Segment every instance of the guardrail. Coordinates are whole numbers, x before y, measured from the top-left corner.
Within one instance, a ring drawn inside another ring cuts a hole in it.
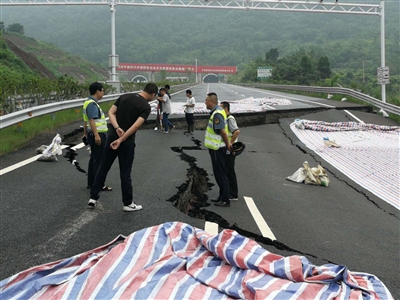
[[[80,107],[82,107],[87,98],[82,98],[78,99],[55,102],[51,103],[32,107],[20,110],[19,111],[0,116],[0,130],[18,123],[40,116],[57,112],[58,111]],[[99,101],[100,103],[112,101],[117,99],[117,98],[124,93],[118,93],[120,94],[106,95]],[[191,87],[195,85],[194,83],[189,83],[191,84],[186,84],[171,86],[171,90],[181,89],[183,90]],[[134,91],[131,93],[137,92],[141,92],[139,91]]]
[[[30,119],[36,117],[52,113],[63,110],[84,106],[83,105],[87,98],[78,99],[65,101],[56,102],[48,104],[36,106],[28,108],[2,116],[0,116],[0,130],[13,125]],[[98,102],[107,102],[118,98],[122,94],[116,94],[114,95],[109,95],[102,97],[104,98]]]
[[[391,113],[396,115],[400,115],[400,107],[396,105],[385,103],[380,100],[365,94],[347,88],[333,87],[304,86],[288,85],[262,84],[239,84],[237,85],[254,87],[269,88],[287,90],[291,90],[298,91],[319,93],[332,94],[337,94],[350,96],[373,105],[374,106],[384,110],[386,112]]]

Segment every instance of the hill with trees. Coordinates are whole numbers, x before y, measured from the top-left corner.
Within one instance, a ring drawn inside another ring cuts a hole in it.
[[[264,11],[244,11],[204,9],[174,8],[134,7],[116,5],[116,52],[122,62],[194,64],[197,58],[199,65],[237,65],[239,72],[232,81],[250,80],[256,73],[257,63],[265,64],[265,54],[271,49],[279,49],[279,65],[275,65],[279,75],[273,81],[297,84],[301,82],[321,83],[322,68],[314,77],[295,78],[286,72],[298,72],[297,66],[303,58],[303,70],[317,70],[319,57],[323,57],[319,64],[327,64],[329,59],[331,73],[329,79],[346,87],[351,87],[367,91],[364,86],[368,85],[374,96],[378,96],[379,87],[376,82],[376,70],[380,65],[380,17],[374,16]],[[23,25],[26,35],[51,43],[71,53],[82,57],[104,67],[108,67],[108,58],[111,51],[111,26],[109,5],[97,6],[57,6],[3,7],[3,21],[7,24],[19,23]],[[400,38],[399,1],[386,1],[386,65],[390,67],[391,83],[387,87],[392,98],[398,95],[398,76],[400,74],[399,43]],[[379,4],[379,0],[338,0],[342,2],[354,2]],[[253,74],[249,77],[245,74],[249,72]]]

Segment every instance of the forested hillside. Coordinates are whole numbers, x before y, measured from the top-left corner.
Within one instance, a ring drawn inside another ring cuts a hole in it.
[[[166,8],[132,7],[119,5],[116,12],[117,50],[121,62],[176,63],[194,63],[196,57],[200,64],[240,65],[262,55],[271,48],[278,48],[282,56],[304,47],[313,45],[321,47],[330,58],[333,69],[342,68],[361,69],[363,64],[368,72],[375,73],[380,63],[380,20],[378,16],[363,16],[309,13],[253,11],[211,10],[176,8]],[[7,23],[20,23],[24,26],[26,35],[45,41],[51,42],[74,54],[78,54],[91,61],[107,64],[110,51],[110,13],[108,5],[102,6],[89,6],[71,7],[67,6],[47,7],[2,7],[3,22]],[[386,1],[387,20],[386,33],[387,65],[390,65],[392,74],[399,73],[399,1]]]
[[[117,5],[116,14],[116,50],[121,62],[154,63],[175,63],[194,64],[197,58],[199,65],[236,65],[240,72],[234,80],[253,80],[257,64],[265,62],[265,54],[271,49],[278,49],[280,60],[279,76],[274,78],[275,82],[319,84],[320,76],[295,77],[284,74],[285,70],[298,73],[301,59],[305,59],[301,53],[307,53],[308,58],[316,63],[319,57],[328,57],[331,70],[331,83],[368,91],[377,97],[380,93],[380,87],[376,82],[376,69],[380,64],[380,17],[374,16],[262,11],[244,11],[201,9],[137,7]],[[50,42],[72,53],[77,54],[104,67],[108,67],[108,58],[111,51],[111,30],[109,5],[95,6],[2,7],[2,16],[5,24],[20,23],[24,26],[25,34],[42,41]],[[387,88],[391,98],[398,98],[400,75],[400,32],[399,1],[386,1],[386,65],[390,67],[391,83]],[[379,4],[379,0],[338,0],[342,2],[354,2]],[[309,71],[317,68],[310,65]],[[319,56],[312,57],[313,53]]]

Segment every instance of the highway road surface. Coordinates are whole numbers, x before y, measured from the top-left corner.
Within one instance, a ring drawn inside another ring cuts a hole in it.
[[[127,235],[140,229],[170,221],[181,221],[211,232],[231,228],[257,241],[269,251],[283,255],[303,255],[316,265],[331,263],[346,265],[350,270],[374,274],[384,282],[395,298],[400,298],[399,268],[400,232],[399,211],[350,179],[303,145],[291,131],[289,126],[293,119],[286,118],[277,123],[241,127],[240,140],[247,145],[246,150],[236,161],[240,197],[227,208],[216,207],[208,200],[218,195],[208,152],[203,145],[204,131],[197,130],[193,136],[184,135],[183,130],[177,129],[165,134],[151,129],[141,130],[137,133],[135,159],[132,175],[135,201],[143,206],[142,212],[124,213],[122,207],[118,163],[114,163],[106,182],[114,191],[102,192],[98,207],[93,210],[86,209],[89,198],[85,174],[79,172],[60,155],[58,162],[46,163],[31,159],[43,141],[38,139],[22,149],[1,157],[1,237],[0,280],[30,267],[71,256],[104,245],[120,234]],[[399,125],[377,115],[352,110],[353,104],[224,84],[201,84],[191,88],[197,102],[204,102],[206,92],[216,92],[221,100],[238,100],[250,97],[284,97],[292,102],[290,109],[319,106],[333,109],[308,115],[303,118],[332,122],[362,120],[367,123],[386,125]],[[305,160],[312,166],[320,164],[327,169],[331,183],[328,188],[288,182],[285,178],[300,168]],[[86,170],[89,156],[85,147],[78,147],[78,162]],[[57,129],[64,135],[80,127],[81,121]],[[172,95],[173,101],[186,102],[186,97],[184,91]],[[288,106],[273,106],[271,110],[287,110]],[[334,110],[337,105],[346,106],[346,110]],[[79,134],[74,138],[78,144],[80,138]]]

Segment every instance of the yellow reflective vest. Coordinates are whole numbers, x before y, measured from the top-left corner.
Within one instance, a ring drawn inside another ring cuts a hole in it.
[[[205,134],[205,138],[204,145],[208,148],[214,150],[218,150],[219,148],[226,147],[225,143],[221,135],[215,133],[213,129],[213,120],[216,113],[219,113],[223,115],[225,123],[225,130],[227,134],[228,132],[228,126],[226,120],[226,115],[225,111],[221,107],[217,107],[213,113],[212,113],[208,123],[207,128]]]
[[[90,98],[84,102],[83,109],[83,115],[84,123],[85,121],[89,129],[90,127],[89,119],[86,112],[87,105],[88,106],[91,102],[95,103],[99,110],[101,115],[101,117],[97,119],[94,119],[97,130],[100,133],[106,133],[108,130],[107,126],[107,122],[104,114],[101,108],[93,99]]]

